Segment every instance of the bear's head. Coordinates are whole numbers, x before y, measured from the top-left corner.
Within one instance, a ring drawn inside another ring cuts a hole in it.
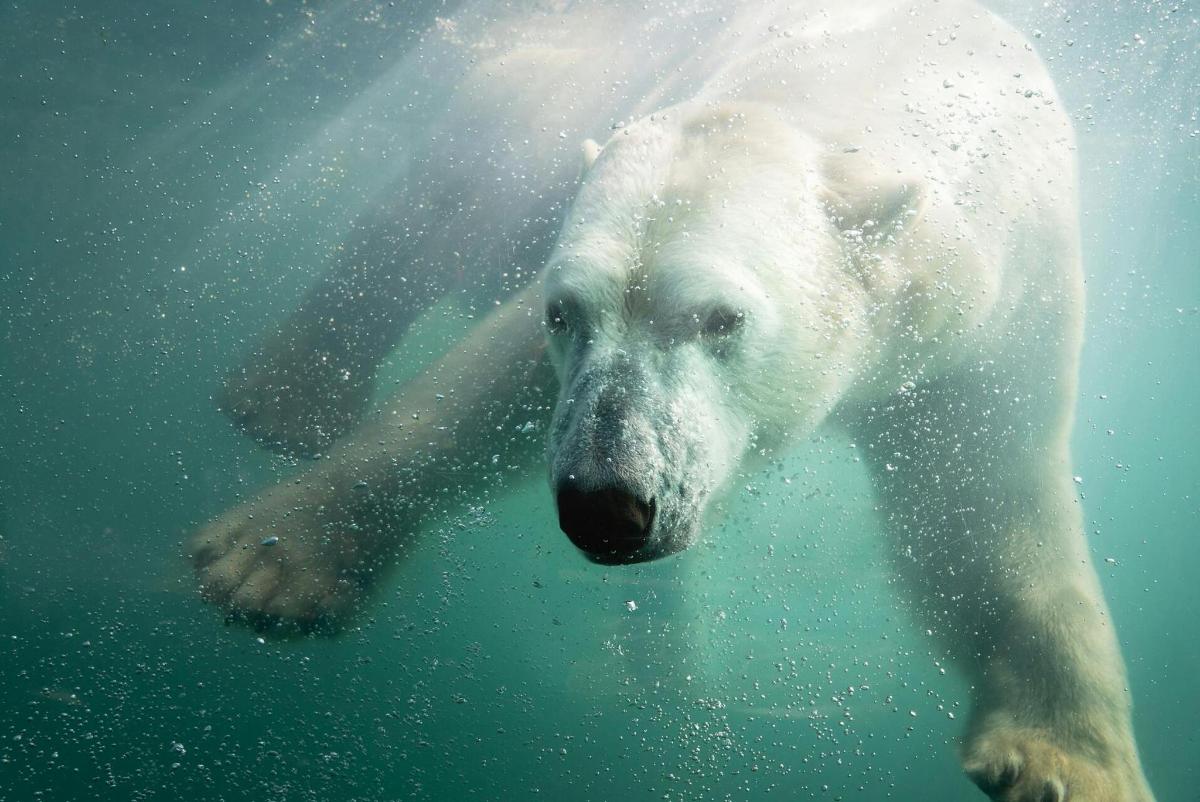
[[[563,531],[591,560],[607,564],[640,562],[680,551],[695,540],[707,508],[733,481],[747,457],[761,461],[791,435],[810,430],[838,399],[845,359],[863,330],[849,310],[861,308],[861,285],[832,278],[844,254],[818,169],[820,152],[790,127],[759,107],[675,108],[620,128],[603,148],[588,142],[581,186],[544,272],[545,325],[561,388],[548,439],[549,477]]]

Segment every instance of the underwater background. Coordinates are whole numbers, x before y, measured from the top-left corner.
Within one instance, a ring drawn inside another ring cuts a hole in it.
[[[441,2],[6,2],[0,9],[0,800],[786,799],[982,799],[960,772],[953,749],[966,709],[966,689],[942,654],[896,603],[866,477],[844,437],[825,433],[740,488],[706,541],[678,558],[627,568],[589,565],[560,533],[541,472],[530,471],[434,521],[353,628],[338,637],[276,641],[229,625],[199,601],[182,546],[190,530],[299,467],[239,436],[214,407],[219,381],[324,270],[353,220],[386,193],[402,146],[387,121],[397,55],[454,4]],[[1088,318],[1074,450],[1090,543],[1127,659],[1143,763],[1160,802],[1200,800],[1200,6],[1193,2],[1053,1],[1029,7],[1014,0],[993,6],[1029,33],[1058,83],[1079,135]],[[389,361],[382,387],[391,389],[467,331],[474,309],[453,294],[424,317]]]

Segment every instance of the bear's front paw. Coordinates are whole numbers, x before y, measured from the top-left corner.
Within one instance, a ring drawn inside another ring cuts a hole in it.
[[[189,547],[203,599],[226,610],[228,620],[248,624],[257,629],[279,634],[337,630],[353,612],[366,592],[380,553],[380,534],[360,524],[333,500],[314,500],[312,487],[285,485],[272,488],[256,499],[230,511],[192,535]]]
[[[1112,754],[1101,757],[1099,748],[1089,755],[1057,745],[1051,733],[1031,728],[1000,726],[981,732],[970,741],[964,751],[963,767],[970,779],[992,799],[998,802],[1153,802],[1153,798],[1142,776],[1132,744],[1126,749],[1112,750]]]

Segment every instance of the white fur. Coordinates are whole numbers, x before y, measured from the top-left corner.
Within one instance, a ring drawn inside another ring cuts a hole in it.
[[[827,14],[757,3],[696,51],[708,77],[615,133],[593,157],[544,275],[549,314],[568,318],[549,338],[562,389],[550,438],[551,481],[598,487],[619,484],[659,505],[646,559],[688,546],[703,525],[704,511],[742,465],[831,419],[865,441],[896,545],[898,568],[939,633],[964,659],[978,692],[963,760],[980,786],[1003,799],[1149,800],[1132,739],[1121,661],[1087,555],[1070,481],[1067,447],[1081,326],[1081,288],[1072,130],[1038,59],[1017,33],[972,5],[859,5]],[[714,338],[698,334],[717,306],[735,310],[745,322],[735,333]]]
[[[412,93],[423,116],[396,209],[406,231],[396,239],[404,260],[485,269],[509,253],[533,253],[568,211],[543,276],[550,351],[561,384],[548,446],[551,480],[595,488],[617,483],[658,504],[649,542],[637,558],[648,559],[686,547],[703,529],[706,511],[736,473],[825,423],[849,428],[871,469],[897,569],[925,626],[941,637],[973,684],[974,706],[963,747],[964,768],[997,800],[1151,801],[1138,761],[1121,658],[1089,558],[1072,485],[1068,447],[1082,324],[1082,290],[1072,129],[1038,56],[1018,32],[966,0],[877,0],[823,4],[769,0],[655,4],[610,2],[473,2],[428,35],[406,65],[438,70]],[[334,496],[309,511],[282,490],[200,532],[194,543],[209,597],[239,610],[300,619],[342,612],[352,601],[338,566],[369,564],[371,540],[353,553],[321,536],[283,541],[265,564],[251,548],[276,513],[319,529],[331,508],[352,507],[354,477],[387,436],[394,448],[377,474],[409,457],[413,467],[470,450],[500,428],[488,422],[495,389],[526,390],[515,364],[533,335],[525,291],[393,403],[413,423],[400,434],[378,425],[343,449],[344,474],[312,483]],[[441,375],[462,379],[445,394]]]

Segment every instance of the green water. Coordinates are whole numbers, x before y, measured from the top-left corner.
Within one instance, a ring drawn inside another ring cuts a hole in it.
[[[9,3],[0,8],[0,784],[0,800],[149,799],[858,799],[941,800],[982,798],[959,773],[953,745],[966,709],[966,689],[942,655],[895,603],[867,482],[846,440],[821,436],[774,469],[745,481],[705,543],[680,557],[629,569],[588,565],[556,529],[550,497],[537,471],[432,523],[354,629],[333,640],[262,641],[199,604],[182,548],[189,530],[296,467],[235,435],[210,398],[220,379],[271,321],[284,317],[325,264],[351,219],[385,192],[389,173],[371,159],[379,135],[344,126],[412,27],[426,24],[443,4],[275,3]],[[1200,403],[1200,56],[1200,9],[1193,3],[1085,4],[1004,8],[1036,38],[1078,123],[1090,313],[1074,445],[1091,543],[1127,658],[1145,769],[1161,800],[1200,800]],[[398,380],[465,329],[464,313],[451,300],[423,320],[390,363],[388,381]]]

